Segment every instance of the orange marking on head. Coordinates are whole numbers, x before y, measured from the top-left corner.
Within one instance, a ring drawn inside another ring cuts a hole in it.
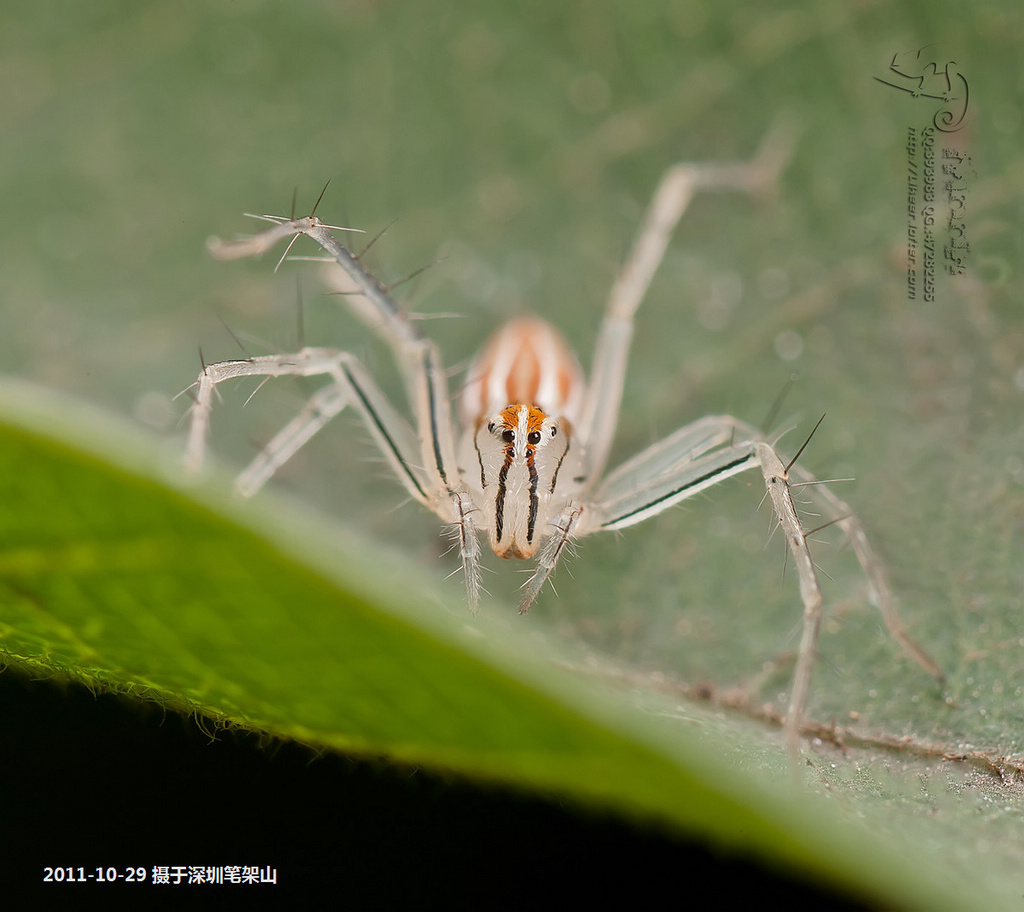
[[[499,415],[502,426],[508,429],[516,429],[518,426],[518,417],[519,405],[513,403],[501,411]]]
[[[541,409],[534,406],[528,407],[527,422],[527,428],[528,432],[537,432],[541,431],[544,422],[547,416]]]
[[[536,406],[520,402],[514,402],[499,412],[500,423],[505,429],[519,430],[522,410],[526,409],[526,428],[528,433],[541,431],[544,423],[548,416],[544,411]]]

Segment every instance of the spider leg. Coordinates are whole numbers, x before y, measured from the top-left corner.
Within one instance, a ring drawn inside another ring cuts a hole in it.
[[[238,361],[227,361],[204,366],[196,384],[197,390],[186,447],[186,470],[197,472],[203,460],[214,392],[220,383],[244,377],[329,376],[333,383],[314,396],[306,410],[274,438],[267,450],[260,454],[239,480],[251,489],[242,493],[252,493],[323,424],[350,403],[358,410],[378,446],[388,459],[396,475],[412,497],[433,508],[429,479],[421,467],[416,437],[409,425],[394,409],[365,369],[353,355],[331,349],[307,348],[297,353],[264,356]],[[322,406],[323,415],[316,414]]]
[[[593,491],[593,507],[587,517],[586,531],[622,529],[643,521],[727,478],[747,470],[756,464],[752,441],[762,438],[759,431],[749,425],[726,416],[708,416],[688,425],[649,447],[608,474]]]
[[[896,599],[891,587],[886,566],[875,550],[868,537],[865,528],[850,506],[837,496],[825,485],[816,483],[813,475],[797,465],[789,468],[790,476],[798,479],[798,483],[814,483],[813,497],[819,500],[829,515],[837,518],[832,521],[840,527],[851,544],[869,584],[871,600],[878,608],[889,633],[901,646],[905,653],[941,683],[945,678],[944,672],[924,648],[913,639],[899,614]]]
[[[418,480],[407,459],[416,453],[415,436],[405,421],[391,410],[382,394],[359,363],[349,356],[338,356],[347,362],[343,370],[347,381],[333,383],[314,394],[300,413],[269,442],[237,479],[236,487],[243,496],[252,496],[276,473],[278,469],[334,417],[351,404],[360,409],[381,451],[387,455],[397,475],[405,481],[410,494],[422,503],[433,508],[426,489],[428,478]],[[450,501],[452,514],[435,510],[444,520],[451,523],[452,537],[458,547],[471,611],[476,612],[482,588],[479,539],[471,517],[476,510],[469,493],[453,492]],[[442,498],[438,503],[443,507],[450,502]]]
[[[789,155],[789,139],[776,132],[767,137],[756,157],[748,163],[707,165],[683,163],[674,165],[664,175],[650,203],[642,226],[626,261],[613,284],[595,347],[590,380],[577,431],[586,453],[585,475],[592,480],[598,479],[605,466],[618,420],[634,316],[663,258],[669,241],[693,196],[698,190],[729,189],[753,192],[769,186],[776,178]]]
[[[250,497],[257,493],[290,458],[302,448],[308,441],[332,419],[353,402],[351,390],[335,382],[315,393],[297,416],[284,427],[257,455],[236,480],[236,488],[244,497]]]
[[[318,217],[313,215],[297,219],[282,220],[262,234],[239,242],[224,242],[214,239],[208,244],[211,254],[221,260],[262,253],[283,239],[300,235],[308,236],[336,261],[352,282],[355,294],[343,296],[350,309],[389,344],[402,371],[410,404],[415,415],[426,470],[433,478],[433,490],[450,498],[458,486],[453,428],[450,415],[446,374],[436,347],[425,338],[386,289],[362,264],[357,256],[347,249]]]
[[[583,507],[570,504],[559,513],[551,522],[552,530],[540,551],[535,569],[524,586],[519,605],[519,614],[526,613],[539,594],[544,584],[553,572],[566,548],[570,548],[583,512]]]
[[[459,491],[452,494],[452,503],[455,515],[451,525],[452,537],[459,549],[460,557],[470,610],[475,614],[479,606],[480,594],[483,589],[480,558],[481,551],[478,534],[472,518],[477,509],[470,495],[464,491]]]
[[[552,520],[550,532],[540,552],[535,570],[523,588],[519,609],[521,614],[528,610],[575,537],[592,532],[625,528],[663,511],[672,505],[756,464],[756,457],[751,443],[726,447],[737,435],[747,436],[758,433],[748,426],[727,417],[708,417],[689,425],[630,460],[608,476],[595,491],[594,505],[585,509],[572,501]]]
[[[785,726],[786,744],[794,754],[798,751],[800,726],[803,720],[823,610],[823,598],[804,530],[790,493],[786,467],[772,446],[752,427],[727,416],[705,418],[656,443],[612,473],[595,491],[595,503],[587,515],[585,532],[620,529],[636,524],[734,475],[760,466],[777,520],[785,532],[787,545],[795,563],[803,608],[803,627]],[[738,434],[741,442],[733,443]]]
[[[803,612],[802,630],[785,724],[786,743],[792,752],[797,751],[800,727],[804,719],[823,610],[823,597],[806,533],[791,494],[791,477],[803,483],[815,481],[811,474],[784,461],[757,428],[727,416],[706,417],[657,442],[610,473],[594,490],[593,498],[572,530],[577,535],[625,528],[657,515],[670,507],[734,475],[759,466],[778,523],[797,572]],[[924,669],[941,680],[941,671],[931,657],[912,639],[900,619],[884,567],[851,509],[823,485],[814,485],[813,494],[849,537],[890,633]]]
[[[334,373],[339,392],[315,397],[304,412],[275,438],[265,459],[250,467],[241,481],[258,487],[326,421],[349,403],[341,401],[341,390],[352,394],[349,401],[361,410],[371,431],[410,494],[454,527],[460,550],[470,604],[477,604],[480,589],[479,550],[472,518],[474,508],[458,473],[446,374],[436,346],[425,338],[390,294],[318,217],[312,215],[298,219],[270,219],[275,225],[257,237],[230,244],[213,239],[208,246],[212,255],[221,260],[260,254],[282,240],[307,235],[337,262],[353,284],[354,295],[344,295],[347,305],[391,347],[402,373],[415,421],[415,434],[391,406],[355,358],[346,354],[335,371],[318,371],[322,373]],[[202,440],[210,407],[196,405],[201,417],[194,421],[194,439]],[[193,462],[201,456],[201,443],[189,442]],[[411,457],[418,447],[419,459]]]
[[[800,594],[803,605],[803,625],[784,728],[787,747],[794,756],[798,754],[800,729],[805,716],[810,683],[823,613],[823,597],[803,527],[792,498],[786,467],[772,446],[765,441],[755,443],[755,450],[778,521],[784,532],[788,551],[792,556],[798,577]]]

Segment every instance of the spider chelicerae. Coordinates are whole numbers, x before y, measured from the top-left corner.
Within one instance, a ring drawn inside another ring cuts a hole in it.
[[[793,485],[813,485],[812,494],[850,540],[890,632],[927,671],[941,679],[939,667],[911,638],[899,618],[885,569],[852,510],[830,490],[782,455],[758,428],[730,416],[701,417],[606,473],[606,466],[618,419],[634,317],[676,227],[696,190],[729,188],[754,192],[772,184],[785,158],[784,144],[770,139],[752,162],[737,164],[676,164],[663,175],[633,247],[612,288],[598,335],[588,382],[577,359],[559,331],[539,317],[517,317],[498,329],[472,361],[458,400],[458,426],[452,420],[447,376],[438,349],[356,257],[315,214],[301,218],[255,216],[274,225],[262,234],[230,242],[210,241],[211,254],[224,260],[259,255],[285,239],[290,241],[281,262],[301,235],[312,238],[354,283],[346,301],[390,346],[399,365],[413,417],[411,422],[390,403],[365,367],[348,351],[320,347],[204,365],[198,379],[186,452],[187,468],[197,472],[203,460],[215,389],[221,383],[243,377],[322,376],[328,381],[265,447],[238,478],[238,489],[248,497],[266,483],[317,431],[346,408],[354,407],[409,496],[436,514],[451,529],[460,557],[470,605],[475,611],[482,591],[479,535],[486,535],[493,553],[505,558],[535,559],[535,568],[522,589],[520,612],[527,611],[573,541],[592,533],[620,530],[651,517],[739,473],[759,469],[798,578],[804,619],[786,720],[787,744],[796,751],[824,604],[817,572],[792,494]]]

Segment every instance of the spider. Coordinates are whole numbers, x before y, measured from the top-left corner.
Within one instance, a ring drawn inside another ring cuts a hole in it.
[[[574,540],[593,533],[626,529],[740,473],[759,469],[798,577],[804,619],[785,726],[789,746],[796,751],[824,604],[816,569],[792,494],[793,484],[817,484],[810,475],[782,456],[758,428],[730,416],[701,417],[610,471],[605,470],[619,414],[634,316],[694,191],[718,188],[758,191],[773,182],[786,154],[774,138],[749,163],[708,165],[676,164],[663,175],[632,249],[611,290],[587,382],[579,362],[558,330],[538,317],[519,317],[499,328],[473,360],[459,399],[459,434],[451,421],[447,376],[437,348],[353,254],[314,213],[306,217],[252,216],[274,224],[262,234],[230,242],[210,240],[211,255],[224,260],[258,255],[289,238],[280,266],[301,234],[313,239],[347,274],[356,292],[346,302],[390,345],[400,367],[414,418],[412,424],[398,412],[354,354],[331,348],[305,347],[298,351],[204,365],[198,379],[186,451],[187,469],[197,472],[203,460],[214,393],[218,384],[241,377],[324,376],[330,380],[256,457],[236,482],[243,495],[252,495],[323,426],[347,407],[355,408],[409,496],[431,510],[450,528],[461,559],[469,604],[475,612],[481,594],[480,532],[500,558],[535,559],[535,568],[522,589],[519,612],[527,611]],[[824,486],[811,489],[850,540],[890,631],[907,653],[937,678],[942,675],[934,661],[912,640],[898,616],[884,567],[850,508]]]

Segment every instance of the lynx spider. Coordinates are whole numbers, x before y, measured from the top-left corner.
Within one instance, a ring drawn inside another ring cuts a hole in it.
[[[757,428],[730,416],[703,417],[656,443],[606,475],[604,471],[618,420],[634,317],[676,227],[696,191],[727,188],[755,192],[772,184],[787,154],[777,137],[768,139],[754,161],[738,164],[676,164],[663,175],[630,254],[613,285],[598,336],[589,385],[575,356],[557,329],[537,317],[519,317],[499,328],[472,362],[459,402],[461,439],[451,421],[447,377],[438,351],[384,288],[318,217],[254,216],[275,225],[261,234],[231,242],[210,239],[210,253],[222,261],[260,255],[284,239],[291,239],[279,265],[300,235],[309,236],[349,275],[357,294],[345,300],[394,350],[414,415],[413,425],[393,407],[356,356],[338,349],[305,347],[301,351],[206,364],[198,377],[186,452],[186,467],[195,473],[202,465],[215,388],[223,382],[244,377],[327,376],[331,383],[315,393],[301,412],[272,439],[238,478],[239,492],[250,497],[323,426],[348,406],[354,406],[406,491],[450,527],[459,552],[471,609],[476,610],[482,588],[478,532],[487,534],[494,554],[507,558],[537,558],[536,567],[522,589],[519,612],[527,611],[573,540],[591,533],[625,529],[739,473],[759,468],[798,577],[804,619],[785,726],[788,747],[797,751],[823,609],[823,598],[806,534],[792,497],[792,484],[814,484],[811,474],[785,460]],[[816,486],[813,494],[850,541],[891,634],[923,668],[941,680],[939,667],[910,636],[899,618],[885,569],[851,509],[825,486]]]

